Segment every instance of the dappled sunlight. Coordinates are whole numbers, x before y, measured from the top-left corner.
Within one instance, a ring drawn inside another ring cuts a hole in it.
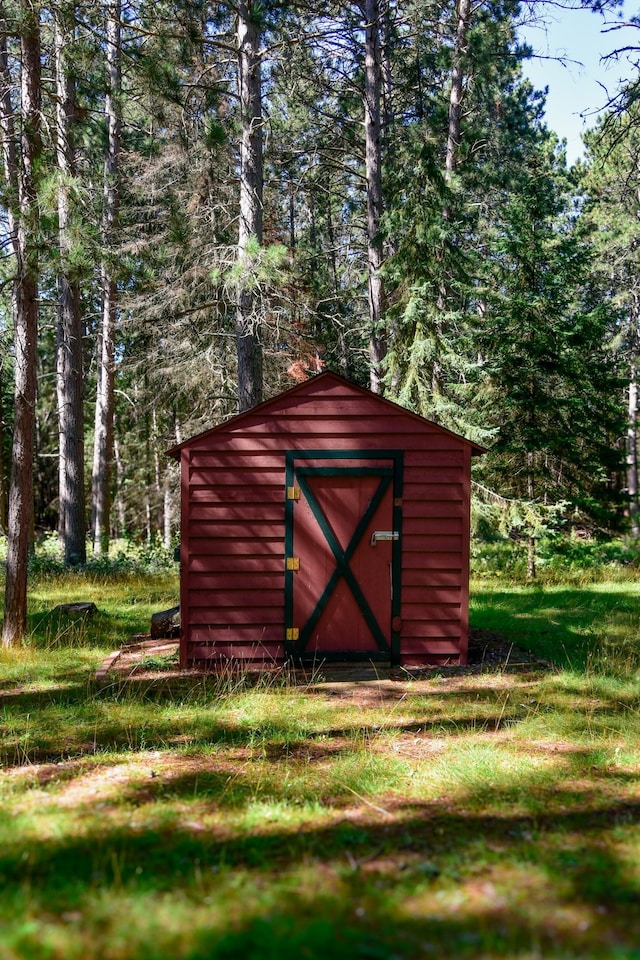
[[[476,580],[472,586],[470,615],[472,626],[495,631],[507,639],[558,665],[576,670],[587,668],[602,675],[620,673],[620,666],[631,677],[640,678],[640,592],[635,581],[625,583],[589,583],[576,588],[565,585],[535,584],[531,585],[491,584]]]
[[[28,646],[0,651],[0,709],[6,696],[13,697],[28,693],[36,694],[47,691],[52,693],[68,691],[75,685],[82,684],[86,694],[86,686],[102,656],[102,650],[74,650],[71,658],[67,650],[49,651],[46,658],[42,657],[42,652],[34,647]]]
[[[441,892],[433,905],[433,890],[426,890],[408,898],[398,909],[408,922],[418,922],[426,915],[436,913],[436,924],[459,923],[463,918],[470,931],[475,928],[475,935],[471,935],[470,942],[478,945],[492,941],[498,956],[512,956],[511,952],[503,954],[499,947],[505,940],[516,948],[526,930],[527,939],[542,956],[556,956],[556,950],[575,949],[579,955],[592,956],[594,948],[617,945],[618,937],[611,931],[606,904],[589,904],[573,901],[569,883],[564,885],[555,877],[550,877],[548,868],[532,866],[525,877],[510,865],[494,864],[485,866],[475,876]],[[549,882],[554,882],[555,899],[549,897]]]
[[[127,823],[122,818],[65,820],[67,831],[33,836],[30,848],[22,837],[1,845],[0,871],[13,888],[7,895],[18,904],[22,885],[29,884],[28,916],[36,916],[44,939],[67,936],[68,957],[82,956],[82,924],[92,923],[99,955],[110,956],[112,939],[121,943],[124,957],[141,958],[152,943],[166,955],[174,948],[202,958],[207,943],[214,956],[247,955],[259,930],[290,957],[290,942],[320,957],[316,923],[327,925],[321,943],[334,938],[339,957],[348,955],[345,944],[371,936],[404,957],[420,956],[418,944],[431,943],[437,956],[463,953],[470,945],[499,957],[513,957],[536,941],[553,957],[555,950],[580,954],[589,942],[591,948],[632,945],[638,932],[637,901],[640,891],[635,861],[640,805],[535,818],[505,808],[499,815],[452,806],[445,802],[425,805],[378,800],[376,804],[357,804],[328,815],[310,806],[297,821],[292,806],[254,802],[235,823],[209,819],[201,800],[191,807],[183,796],[181,811],[139,809]],[[66,864],[73,864],[72,902],[60,897],[54,882]],[[221,938],[229,938],[239,953],[215,953]],[[606,838],[612,826],[618,831],[615,845]],[[137,919],[135,932],[125,936],[132,917]]]
[[[0,947],[0,958],[142,960],[180,956],[194,960],[322,957],[414,960],[419,957],[554,958],[627,955],[640,939],[640,742],[639,683],[599,674],[496,670],[364,683],[313,680],[300,687],[284,682],[226,684],[212,676],[117,677],[102,687],[87,678],[86,651],[75,649],[72,679],[63,684],[63,659],[39,686],[34,662],[27,657],[21,674],[0,691],[0,881],[0,919],[13,918]],[[48,651],[50,665],[63,651]]]

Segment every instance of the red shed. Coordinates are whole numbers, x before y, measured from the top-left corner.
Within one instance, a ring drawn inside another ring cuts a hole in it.
[[[467,662],[470,471],[471,455],[483,452],[479,446],[332,373],[323,373],[185,442],[169,452],[181,461],[182,507],[181,536],[181,664],[233,659],[256,662],[365,660],[407,665]]]

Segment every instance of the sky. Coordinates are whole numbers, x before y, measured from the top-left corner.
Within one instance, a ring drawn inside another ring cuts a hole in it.
[[[633,15],[640,15],[640,2],[636,0],[625,0],[621,13],[608,13],[606,17],[583,10],[564,10],[549,4],[539,4],[544,8],[545,26],[529,27],[520,31],[521,38],[527,41],[539,56],[524,63],[524,71],[537,89],[549,88],[546,111],[547,125],[567,141],[567,158],[570,165],[582,154],[581,132],[595,124],[597,114],[616,91],[620,82],[628,79],[635,74],[627,55],[618,60],[605,61],[601,59],[615,49],[630,44],[640,45],[640,28],[627,27],[613,30],[614,25]],[[564,65],[552,58],[567,58]]]

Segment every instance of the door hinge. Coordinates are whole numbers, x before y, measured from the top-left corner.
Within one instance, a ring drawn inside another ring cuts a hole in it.
[[[300,488],[296,486],[287,486],[287,500],[294,500],[296,501],[300,499]]]
[[[295,641],[299,639],[299,628],[287,628],[286,633],[286,639],[288,642]]]
[[[297,557],[286,557],[286,571],[295,571],[299,570],[300,566],[300,559]]]

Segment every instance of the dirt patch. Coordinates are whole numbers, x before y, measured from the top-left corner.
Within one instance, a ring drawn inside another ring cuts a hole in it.
[[[320,684],[329,693],[339,685],[338,689],[343,696],[347,688],[359,687],[366,680],[370,692],[364,698],[372,705],[379,699],[401,699],[407,694],[402,681],[472,675],[487,672],[514,671],[548,669],[550,665],[495,633],[483,630],[470,630],[467,665],[440,665],[431,667],[403,668],[368,663],[358,664],[324,663],[312,668],[292,668],[288,666],[255,670],[256,678],[264,677],[266,672],[291,684],[317,689]],[[96,676],[99,682],[107,682],[115,677],[140,680],[203,675],[198,669],[181,670],[179,665],[178,644],[175,640],[136,637],[108,656],[98,670]]]
[[[160,676],[173,675],[179,672],[179,644],[174,640],[164,639],[134,638],[109,655],[102,663],[96,673],[96,679],[100,682],[106,682],[114,676],[124,677],[137,676]]]
[[[497,667],[520,666],[530,664],[549,665],[537,659],[530,651],[522,649],[498,634],[487,630],[471,629],[469,635],[468,658],[468,667]]]

